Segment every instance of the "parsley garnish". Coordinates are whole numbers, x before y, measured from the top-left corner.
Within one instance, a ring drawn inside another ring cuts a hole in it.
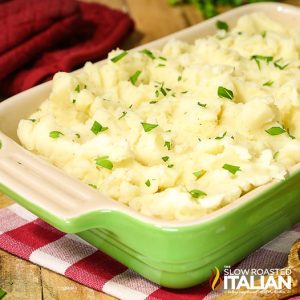
[[[171,142],[169,141],[165,141],[164,147],[167,147],[168,150],[172,149],[171,148]]]
[[[205,108],[207,105],[208,104],[197,102],[197,104],[201,107]]]
[[[278,158],[279,152],[279,151],[275,152],[273,155],[273,159],[276,160],[277,156]]]
[[[290,133],[289,129],[286,129],[288,135],[291,139],[295,139],[296,138],[292,135]]]
[[[113,164],[108,158],[110,157],[106,156],[102,156],[104,157],[98,157],[96,160],[96,164],[107,169],[112,170],[113,166]]]
[[[203,197],[207,195],[206,193],[202,191],[197,189],[192,189],[194,190],[189,191],[190,195],[194,198],[196,198]]]
[[[74,134],[78,137],[76,138],[80,138],[80,134],[78,133]]]
[[[290,64],[281,65],[277,62],[281,61],[281,59],[279,59],[275,61],[274,64],[275,67],[281,70],[283,70]]]
[[[240,167],[238,166],[228,164],[224,164],[222,168],[230,172],[230,173],[234,174],[238,171],[241,171]]]
[[[149,179],[147,179],[147,181],[145,183],[146,186],[149,187],[151,186],[151,183]]]
[[[158,101],[153,100],[148,103],[152,104],[156,104]]]
[[[157,67],[165,67],[167,65],[163,64],[158,64]]]
[[[91,131],[96,135],[101,132],[108,130],[108,127],[103,127],[99,122],[95,121],[94,122],[91,128]]]
[[[144,54],[151,58],[151,59],[155,59],[155,57],[151,51],[147,49],[144,49],[139,52],[143,54]]]
[[[261,69],[260,61],[266,61],[268,63],[272,61],[274,59],[272,58],[274,57],[270,56],[254,55],[252,57],[251,55],[251,60],[255,60],[256,63],[259,69]]]
[[[275,81],[270,80],[266,82],[262,85],[265,86],[272,86],[274,82]]]
[[[206,171],[202,169],[203,170],[201,170],[194,172],[193,173],[194,176],[198,179],[203,176],[206,172]]]
[[[135,85],[137,81],[139,76],[140,76],[141,72],[140,70],[137,70],[130,78],[131,83],[134,85]]]
[[[225,131],[222,136],[219,136],[214,139],[219,140],[220,140],[224,138],[226,136],[227,132],[228,131]]]
[[[27,120],[32,122],[33,123],[37,122],[36,121],[36,119],[27,119]]]
[[[72,102],[74,105],[76,103],[76,99],[73,99]]]
[[[287,131],[283,128],[281,127],[272,127],[266,130],[265,131],[269,134],[273,136],[279,135],[284,133]]]
[[[125,117],[127,113],[126,111],[123,111],[121,117],[120,115],[119,120]]]
[[[95,189],[97,189],[97,186],[93,184],[87,184],[90,186]]]
[[[80,91],[80,85],[78,84],[75,89],[75,90],[78,94]]]
[[[145,132],[148,132],[152,130],[158,126],[158,124],[154,124],[146,123],[141,122],[142,125]]]
[[[166,167],[170,168],[173,168],[174,166],[174,164],[171,164]]]
[[[178,76],[177,81],[181,81],[182,80],[182,76]]]
[[[261,35],[262,35],[263,38],[265,38],[267,33],[265,32],[267,31],[263,31]]]
[[[165,57],[161,56],[159,56],[159,59],[164,61],[168,61],[167,60]]]
[[[116,56],[111,59],[112,62],[115,63],[117,62],[127,55],[129,53],[127,51],[123,51],[123,52]]]
[[[54,139],[58,138],[63,135],[64,135],[64,134],[58,131],[52,131],[49,133],[49,137],[53,138]]]
[[[7,294],[4,290],[0,288],[0,299],[1,299]]]
[[[169,160],[169,156],[165,156],[161,158],[163,159],[162,160],[165,162]]]
[[[2,149],[2,141],[0,139],[0,149]]]
[[[225,22],[218,20],[216,23],[216,27],[221,30],[226,30],[224,31],[228,32],[229,28],[228,24]]]
[[[221,98],[228,98],[226,99],[232,100],[234,96],[233,92],[230,90],[222,86],[219,86],[218,89],[218,96]]]

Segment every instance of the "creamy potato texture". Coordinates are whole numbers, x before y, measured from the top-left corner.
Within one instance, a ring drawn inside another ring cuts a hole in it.
[[[128,53],[121,50],[112,51],[104,65],[87,63],[83,69],[75,74],[59,73],[55,75],[50,96],[30,118],[19,121],[18,135],[24,147],[43,157],[72,176],[88,184],[114,199],[121,202],[146,215],[171,220],[193,219],[214,211],[236,200],[241,196],[254,188],[275,180],[283,180],[288,174],[288,169],[300,161],[300,74],[299,70],[300,32],[286,27],[258,13],[241,17],[236,26],[230,30],[217,30],[216,35],[199,39],[190,44],[177,40],[170,40],[161,50],[149,49]]]

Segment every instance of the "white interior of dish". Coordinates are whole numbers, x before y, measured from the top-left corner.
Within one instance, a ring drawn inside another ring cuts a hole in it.
[[[3,145],[0,154],[0,182],[4,185],[32,203],[50,212],[58,217],[65,219],[76,217],[95,210],[116,210],[121,211],[135,218],[160,226],[168,227],[194,225],[207,221],[233,209],[237,209],[241,205],[247,201],[251,201],[255,196],[269,188],[273,183],[259,187],[243,196],[236,201],[208,215],[192,221],[165,221],[145,216],[122,204],[108,198],[99,192],[70,177],[57,168],[53,166],[19,146],[16,131],[20,119],[26,118],[37,109],[41,102],[48,97],[51,87],[51,81],[16,95],[0,104],[0,139]],[[277,3],[261,3],[243,6],[230,11],[204,22],[132,50],[135,51],[141,48],[160,48],[168,39],[175,38],[190,42],[198,38],[215,33],[215,23],[218,18],[225,21],[231,26],[235,25],[236,20],[243,15],[259,11],[276,20],[290,26],[300,26],[300,9],[289,5]],[[293,172],[300,169],[300,163],[289,170]]]

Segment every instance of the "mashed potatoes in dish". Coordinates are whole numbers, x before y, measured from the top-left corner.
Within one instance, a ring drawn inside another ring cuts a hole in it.
[[[110,53],[106,62],[101,65],[87,62],[83,69],[74,74],[60,73],[55,75],[50,96],[30,118],[19,121],[18,135],[21,142],[27,149],[43,157],[69,174],[114,199],[121,202],[146,215],[169,220],[193,219],[207,214],[237,200],[240,196],[257,187],[275,180],[283,180],[288,174],[288,169],[300,161],[300,32],[282,25],[259,13],[242,16],[234,28],[229,28],[225,22],[217,21],[217,34],[196,40],[193,44],[171,39],[161,50],[147,49],[130,53],[118,49]]]

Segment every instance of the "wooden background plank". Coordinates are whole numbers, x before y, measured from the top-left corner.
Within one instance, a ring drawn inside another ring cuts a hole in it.
[[[0,286],[9,293],[4,300],[74,300],[81,299],[112,300],[117,298],[92,290],[53,272],[25,261],[5,252],[0,249]],[[189,5],[184,5],[175,7],[171,7],[167,4],[167,0],[84,0],[91,2],[98,2],[129,13],[135,21],[136,25],[136,31],[121,44],[122,48],[128,49],[143,44],[174,32],[202,21],[203,17],[195,8]],[[0,194],[0,208],[5,207],[13,203],[8,197]],[[300,6],[300,0],[288,0],[284,2]]]

